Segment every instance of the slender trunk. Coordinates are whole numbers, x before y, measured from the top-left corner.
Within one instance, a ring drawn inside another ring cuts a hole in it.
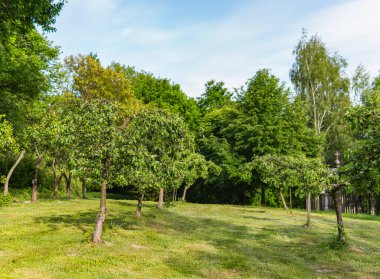
[[[280,189],[280,193],[279,191],[281,199],[283,204],[284,210],[287,210],[288,208],[286,204],[286,202],[283,195],[282,191]]]
[[[82,199],[86,199],[86,189],[87,173],[87,168],[84,172],[82,183]]]
[[[375,209],[373,199],[373,195],[374,194],[370,193],[367,198],[368,200],[368,214],[371,215],[375,215]]]
[[[58,188],[57,183],[58,185],[58,179],[55,167],[55,160],[54,158],[52,165],[53,175],[53,179],[54,187],[53,194],[52,198],[57,198],[58,196]]]
[[[311,217],[310,219],[311,215],[311,194],[312,193],[308,192],[306,203],[307,211],[307,221],[305,225],[305,227],[310,227],[311,225]]]
[[[292,212],[292,189],[290,186],[289,191],[289,200],[290,212]]]
[[[55,171],[54,174],[54,187],[53,198],[58,198],[58,191],[61,181],[63,177],[63,176],[62,172],[61,175],[58,177],[57,178]]]
[[[157,207],[159,208],[163,208],[164,198],[164,188],[160,188],[159,198]]]
[[[23,158],[25,154],[26,151],[24,149],[19,156],[17,160],[8,173],[4,186],[4,195],[7,195],[9,192],[9,182],[12,175],[14,171]]]
[[[135,215],[137,219],[140,219],[141,216],[142,204],[144,196],[144,193],[142,192],[140,192],[138,197],[138,201],[136,210],[136,214]]]
[[[265,192],[265,187],[261,187],[261,206],[265,206],[266,205]]]
[[[106,215],[106,195],[107,183],[108,175],[110,164],[110,158],[108,157],[104,160],[103,165],[102,180],[101,189],[100,208],[96,221],[92,242],[96,244],[101,242],[102,240],[102,230]]]
[[[69,199],[71,198],[71,186],[72,176],[72,172],[70,171],[68,177],[64,172],[64,176],[66,183],[66,198]]]
[[[343,206],[340,195],[340,190],[338,189],[333,189],[332,192],[332,197],[334,201],[334,205],[336,213],[337,220],[338,234],[338,240],[342,243],[346,242],[345,241],[345,235],[343,222],[342,213],[342,208]]]
[[[185,203],[186,199],[186,195],[187,191],[189,188],[189,186],[185,186],[184,191],[183,189],[182,201],[184,201]]]
[[[40,169],[40,165],[42,160],[42,155],[39,155],[38,153],[38,156],[35,171],[34,177],[32,181],[32,187],[31,202],[35,202],[37,200],[38,184],[38,178]]]
[[[320,211],[320,200],[318,195],[315,199],[315,209],[316,211]]]
[[[329,210],[329,197],[327,192],[325,192],[324,197],[324,210],[327,211]]]

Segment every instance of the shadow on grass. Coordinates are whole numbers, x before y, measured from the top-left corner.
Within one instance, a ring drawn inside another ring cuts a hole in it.
[[[280,219],[272,218],[266,218],[251,216],[240,216],[240,218],[251,219],[255,220],[268,221],[276,221]]]

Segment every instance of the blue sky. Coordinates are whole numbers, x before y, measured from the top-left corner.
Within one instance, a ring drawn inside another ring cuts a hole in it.
[[[331,51],[338,51],[349,63],[347,75],[351,75],[358,64],[363,63],[372,76],[377,75],[380,68],[380,37],[377,32],[380,27],[380,1],[376,0],[249,0],[134,0],[68,0],[56,22],[57,33],[48,34],[48,38],[61,47],[62,56],[81,54],[96,52],[104,66],[114,61],[153,73],[157,76],[169,78],[175,83],[179,83],[187,95],[195,97],[202,94],[205,82],[212,79],[225,82],[230,89],[242,86],[259,68],[270,68],[274,74],[289,85],[288,73],[294,59],[292,52],[301,35],[302,28],[306,28],[309,34],[318,33]]]

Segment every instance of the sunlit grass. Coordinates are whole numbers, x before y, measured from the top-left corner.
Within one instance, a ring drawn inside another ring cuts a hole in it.
[[[344,219],[349,240],[349,247],[341,250],[331,250],[328,243],[335,232],[335,214],[312,214],[313,227],[309,230],[301,227],[306,222],[304,212],[294,210],[292,214],[279,209],[250,207],[246,206],[206,205],[178,203],[174,206],[159,211],[152,202],[145,203],[142,220],[133,219],[136,201],[108,200],[108,212],[105,228],[103,244],[95,246],[86,242],[93,228],[99,201],[95,199],[63,201],[44,200],[34,204],[20,203],[0,208],[0,278],[7,278],[219,278],[380,278],[380,217],[370,218],[358,216]]]

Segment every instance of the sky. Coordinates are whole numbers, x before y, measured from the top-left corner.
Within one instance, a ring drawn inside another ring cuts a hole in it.
[[[186,0],[68,0],[55,24],[57,32],[48,34],[49,40],[61,47],[62,57],[70,55],[96,53],[104,66],[114,61],[153,73],[157,77],[168,78],[174,83],[178,83],[186,94],[192,97],[199,97],[203,92],[205,83],[210,80],[223,81],[230,90],[241,86],[260,69],[268,68],[290,87],[289,72],[294,60],[293,50],[301,36],[303,27],[310,35],[318,34],[331,52],[337,52],[347,60],[349,66],[346,70],[347,76],[351,76],[358,65],[362,63],[372,76],[378,75],[380,68],[380,37],[377,32],[380,27],[380,0]]]

